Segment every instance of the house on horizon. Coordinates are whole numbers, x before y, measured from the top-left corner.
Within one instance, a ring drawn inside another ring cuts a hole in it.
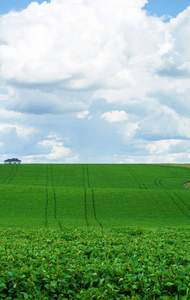
[[[4,164],[20,164],[21,162],[22,161],[17,158],[13,158],[11,159],[4,160]]]

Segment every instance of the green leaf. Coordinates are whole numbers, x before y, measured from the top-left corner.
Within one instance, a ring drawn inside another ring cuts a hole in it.
[[[102,278],[99,283],[99,285],[102,285],[104,281],[104,278]]]
[[[24,295],[24,299],[28,299],[29,298],[27,293],[23,292],[21,293]]]
[[[167,286],[173,286],[175,284],[171,282],[167,282],[166,285]]]
[[[56,287],[57,285],[57,281],[51,281],[50,286],[52,287]]]

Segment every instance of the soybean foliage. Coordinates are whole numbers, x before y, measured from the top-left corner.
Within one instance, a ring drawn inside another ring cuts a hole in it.
[[[131,299],[169,299],[190,299],[190,234],[188,228],[153,229],[121,227],[103,229],[96,227],[77,227],[79,228],[49,229],[0,229],[0,299],[41,299],[45,300],[54,299],[64,300],[69,299],[106,299],[110,300]]]

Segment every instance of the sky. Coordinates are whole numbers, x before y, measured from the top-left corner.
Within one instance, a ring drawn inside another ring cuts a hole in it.
[[[33,2],[29,0],[0,0],[0,164],[7,158],[18,157],[24,163],[186,163],[190,162],[190,0],[95,0],[54,0]]]

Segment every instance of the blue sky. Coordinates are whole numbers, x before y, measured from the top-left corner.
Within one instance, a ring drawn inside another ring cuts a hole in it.
[[[190,0],[179,0],[181,1],[173,0],[166,0],[168,1],[162,0],[149,0],[145,7],[149,12],[151,14],[155,14],[159,16],[166,15],[176,17],[177,14],[183,11],[186,7],[190,5]],[[9,12],[13,10],[19,11],[28,7],[28,5],[33,1],[29,0],[10,0],[6,1],[4,0],[0,0],[0,14],[4,14]],[[44,0],[40,0],[34,2],[37,2],[40,4],[45,1],[42,1]],[[50,3],[50,0],[47,0],[46,2]]]
[[[82,162],[93,163],[129,163],[190,162],[190,81],[190,45],[189,41],[190,23],[190,0],[173,1],[153,0],[123,0],[57,0],[32,2],[27,0],[19,1],[14,0],[0,1],[0,161],[12,157],[17,157],[26,163],[44,162],[55,163],[78,163]]]
[[[8,13],[13,10],[20,11],[23,9],[27,8],[28,6],[32,1],[28,0],[10,0],[4,1],[6,0],[0,0],[0,14],[4,14]],[[40,4],[44,2],[43,0],[37,0],[39,1],[35,1],[38,2]],[[49,0],[46,2],[50,2]]]
[[[158,16],[168,15],[169,16],[175,17],[181,12],[187,8],[190,4],[190,0],[179,0],[181,1],[173,0],[149,0],[147,4],[145,5],[145,9],[147,9],[152,15],[156,14]]]

